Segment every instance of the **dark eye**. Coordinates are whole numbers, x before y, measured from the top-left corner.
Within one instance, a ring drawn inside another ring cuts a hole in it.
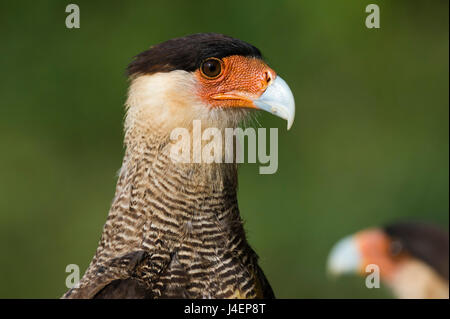
[[[401,242],[395,240],[391,242],[389,249],[392,256],[397,256],[401,254],[403,250],[403,246]]]
[[[201,70],[204,75],[209,78],[215,78],[219,76],[221,74],[222,70],[222,66],[220,60],[213,58],[211,58],[204,61],[201,66]]]

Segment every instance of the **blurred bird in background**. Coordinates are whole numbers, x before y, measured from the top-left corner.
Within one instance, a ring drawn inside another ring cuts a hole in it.
[[[210,33],[198,34],[170,40],[155,46],[137,56],[128,68],[130,83],[125,124],[125,154],[119,176],[115,195],[96,254],[78,286],[66,292],[66,298],[273,298],[274,294],[263,272],[258,265],[257,256],[247,242],[237,203],[237,163],[226,163],[224,159],[219,163],[176,163],[171,158],[171,132],[176,128],[184,128],[192,133],[194,120],[200,120],[203,128],[215,127],[222,131],[226,128],[235,128],[248,117],[251,109],[262,109],[286,119],[290,128],[294,118],[294,100],[290,89],[280,76],[263,61],[259,50],[250,44],[224,35]]]
[[[365,270],[368,265],[374,264],[379,267],[381,280],[389,287],[397,298],[408,299],[441,298],[449,298],[449,233],[434,225],[418,222],[399,222],[379,228],[366,229],[344,238],[337,242],[330,252],[327,267],[329,272],[334,275],[353,273],[361,275],[368,275]]]

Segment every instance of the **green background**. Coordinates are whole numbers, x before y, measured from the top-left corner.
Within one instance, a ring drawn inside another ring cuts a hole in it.
[[[370,298],[391,297],[387,288],[366,290],[363,279],[350,276],[332,280],[325,273],[326,254],[339,238],[363,228],[380,225],[400,219],[412,219],[433,222],[449,228],[449,126],[448,1],[254,1],[76,1],[81,10],[81,29],[65,29],[65,1],[2,1],[0,5],[1,73],[0,106],[0,298],[56,298],[65,292],[66,264],[79,264],[83,273],[94,253],[115,189],[116,174],[122,161],[122,126],[127,85],[124,69],[131,58],[151,45],[171,38],[198,32],[220,32],[245,40],[260,48],[269,64],[288,82],[295,96],[297,107],[294,127],[287,133],[285,122],[268,114],[261,114],[258,119],[263,127],[279,127],[279,168],[275,175],[258,175],[258,164],[244,164],[240,170],[239,202],[250,242],[261,258],[261,264],[279,298]],[[381,7],[381,29],[366,29],[365,24],[365,5],[376,2]]]

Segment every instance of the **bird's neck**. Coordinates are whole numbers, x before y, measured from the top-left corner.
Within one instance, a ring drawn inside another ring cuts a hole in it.
[[[174,163],[170,157],[170,141],[166,138],[148,136],[126,136],[126,151],[120,172],[115,195],[102,238],[99,249],[108,255],[118,256],[132,249],[154,250],[163,247],[168,250],[175,249],[185,244],[225,247],[229,244],[240,245],[243,251],[248,251],[237,202],[237,164],[186,164]]]
[[[449,299],[449,288],[448,281],[442,278],[432,269],[424,263],[418,260],[413,260],[398,265],[398,268],[395,274],[389,283],[395,295],[401,299],[426,299],[430,298],[435,299]]]

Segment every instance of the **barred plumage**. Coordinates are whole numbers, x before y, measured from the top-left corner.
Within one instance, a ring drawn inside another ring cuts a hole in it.
[[[173,164],[168,153],[169,145],[156,146],[144,142],[139,146],[129,145],[124,161],[118,181],[116,194],[95,256],[80,283],[79,288],[69,291],[65,296],[86,298],[115,296],[107,293],[108,287],[117,293],[118,280],[130,287],[130,279],[145,292],[145,296],[155,298],[225,298],[235,296],[247,298],[271,297],[272,293],[257,263],[257,256],[247,243],[238,208],[236,192],[237,180],[236,164],[216,164],[206,170],[201,164]],[[222,176],[222,180],[211,179],[211,174]]]

